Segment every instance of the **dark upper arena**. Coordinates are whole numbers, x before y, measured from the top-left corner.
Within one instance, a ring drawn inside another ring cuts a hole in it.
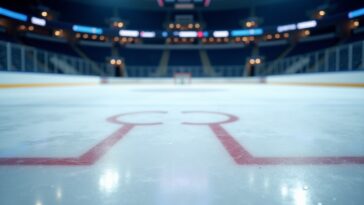
[[[332,0],[307,0],[303,1],[281,0],[206,0],[185,1],[171,0],[126,0],[122,1],[108,0],[66,0],[58,1],[34,0],[30,1],[12,0],[3,0],[0,4],[0,33],[2,41],[41,49],[35,59],[40,71],[45,66],[50,67],[47,72],[63,73],[72,72],[55,65],[42,55],[42,50],[65,56],[69,64],[74,65],[80,62],[85,63],[84,67],[90,67],[88,73],[84,73],[85,68],[78,66],[74,69],[76,73],[105,76],[152,77],[168,77],[177,72],[187,72],[196,77],[226,77],[261,76],[283,74],[289,69],[289,58],[311,53],[316,62],[310,62],[307,68],[296,68],[290,73],[322,72],[314,67],[326,67],[322,64],[326,55],[322,54],[324,49],[356,42],[363,39],[362,12],[363,2],[355,0],[346,1]],[[14,63],[12,70],[34,71],[28,66]],[[360,57],[352,62],[352,69],[360,69],[362,63]],[[347,69],[345,65],[326,66],[328,70]],[[124,71],[115,73],[110,67],[118,66],[122,64]],[[0,69],[5,70],[9,65],[2,59]],[[30,53],[23,58],[31,58],[36,54]],[[280,61],[283,65],[276,69],[274,67]],[[349,16],[350,12],[354,12],[355,16]],[[339,55],[349,55],[349,50],[345,53]]]

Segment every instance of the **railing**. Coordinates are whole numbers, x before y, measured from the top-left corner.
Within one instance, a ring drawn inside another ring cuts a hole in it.
[[[65,55],[47,51],[14,43],[0,41],[0,71],[16,71],[29,72],[46,73],[69,74],[87,75],[108,76],[112,76],[114,71],[108,64],[102,63],[97,63],[95,64],[82,58]]]
[[[167,70],[167,72],[163,74],[156,74],[157,72],[158,67],[156,66],[126,66],[127,73],[128,77],[173,77],[173,74],[179,72],[186,72],[190,73],[194,77],[242,77],[245,69],[245,66],[238,66],[233,65],[229,66],[213,66],[214,72],[215,72],[213,75],[205,73],[203,67],[201,66],[168,66],[166,70]]]
[[[14,71],[63,74],[93,75],[100,76],[115,76],[115,70],[111,65],[104,63],[94,63],[84,59],[60,54],[18,44],[0,41],[0,71]],[[364,70],[364,41],[361,41],[353,43],[339,46],[319,51],[301,55],[294,56],[262,64],[256,67],[255,74],[259,76],[302,73],[308,73],[338,71]],[[189,72],[195,77],[239,77],[244,76],[245,65],[239,66],[213,66],[214,71],[213,75],[204,73],[202,66],[168,66],[165,74],[157,74],[157,66],[126,66],[126,73],[128,77],[172,77],[174,72]]]
[[[352,43],[343,45],[314,52],[301,55],[294,56],[270,62],[257,66],[256,71],[257,75],[261,76],[286,74],[303,73],[329,72],[336,71],[345,71],[360,70],[364,70],[364,41],[360,41]]]
[[[108,64],[104,63],[94,63],[79,57],[75,57],[51,52],[36,48],[14,43],[0,41],[0,71],[13,71],[28,72],[47,73],[66,74],[85,75],[108,76],[115,76],[115,68]],[[234,77],[243,76],[244,66],[214,66],[215,74],[212,76],[204,73],[202,66],[168,66],[167,73],[162,74],[157,74],[157,66],[126,66],[126,71],[127,77],[172,77],[175,72],[190,72],[195,77]]]

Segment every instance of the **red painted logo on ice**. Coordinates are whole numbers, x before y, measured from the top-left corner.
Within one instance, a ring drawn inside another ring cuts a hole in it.
[[[238,165],[322,165],[345,164],[364,164],[364,156],[345,156],[323,157],[256,157],[245,149],[223,126],[224,124],[233,123],[240,119],[236,116],[229,114],[215,112],[195,111],[187,111],[182,114],[207,114],[223,116],[227,118],[225,121],[202,123],[190,122],[183,122],[184,125],[199,126],[205,126],[213,131],[215,136],[223,146],[227,152]],[[91,165],[95,163],[103,156],[118,142],[128,134],[133,129],[138,127],[163,125],[163,122],[139,123],[134,123],[121,120],[122,117],[132,115],[155,114],[167,114],[167,112],[161,111],[145,111],[143,112],[125,113],[108,118],[106,121],[122,125],[119,129],[91,148],[79,157],[56,158],[50,157],[32,157],[0,158],[0,165],[45,165],[64,166]]]

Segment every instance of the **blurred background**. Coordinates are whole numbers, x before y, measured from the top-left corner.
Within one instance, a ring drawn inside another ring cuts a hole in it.
[[[194,77],[232,77],[263,76],[285,74],[364,70],[363,35],[364,2],[355,0],[198,0],[125,0],[121,1],[111,0],[66,0],[58,1],[36,0],[27,1],[17,0],[1,0],[0,5],[0,71],[40,72],[47,73],[126,77],[170,77],[177,73],[188,73]]]

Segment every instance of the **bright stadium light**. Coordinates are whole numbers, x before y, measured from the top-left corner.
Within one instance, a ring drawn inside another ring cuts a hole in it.
[[[42,17],[47,17],[48,16],[48,12],[46,11],[42,11],[41,14]]]
[[[296,25],[294,24],[289,24],[287,25],[281,25],[277,27],[277,31],[281,33],[282,32],[290,31],[295,30],[296,30]]]
[[[255,59],[250,59],[249,62],[249,64],[254,65],[255,63]]]
[[[121,21],[117,20],[113,22],[112,23],[112,27],[119,28],[123,28],[125,25],[125,23]]]
[[[308,36],[312,33],[308,30],[304,30],[303,33],[304,36]]]
[[[261,64],[263,60],[259,57],[254,58],[252,57],[248,59],[248,62],[250,65]]]
[[[220,38],[225,37],[229,37],[229,32],[227,31],[214,31],[213,34],[214,37]]]
[[[79,25],[75,25],[72,27],[73,31],[78,32],[85,33],[98,34],[102,34],[103,32],[104,31],[100,28],[94,27],[83,26]]]
[[[117,25],[117,27],[122,28],[124,25],[124,23],[122,22],[118,22]]]
[[[360,23],[358,20],[356,20],[352,22],[352,27],[355,28],[359,27]]]
[[[352,19],[353,18],[360,17],[358,16],[363,16],[364,14],[364,8],[360,8],[362,9],[353,10],[355,11],[350,11],[348,14],[348,18]]]
[[[28,19],[28,17],[26,15],[16,12],[0,7],[0,15],[7,16],[7,17],[21,21],[27,21]]]
[[[31,23],[35,25],[42,26],[46,26],[46,20],[41,18],[33,17],[31,17]]]
[[[315,20],[310,20],[312,21],[308,21],[297,23],[297,28],[299,29],[303,29],[312,28],[317,26],[317,21]]]
[[[110,64],[113,65],[122,65],[123,63],[123,59],[119,57],[112,57],[109,61]]]
[[[321,16],[322,17],[326,15],[326,12],[324,10],[320,10],[318,13],[320,17]]]
[[[231,31],[231,36],[235,37],[238,36],[253,36],[262,35],[263,33],[263,29],[259,28],[254,28],[256,29],[251,29],[235,30]]]
[[[141,37],[144,38],[153,38],[157,35],[156,34],[155,32],[141,31],[140,34]]]
[[[138,37],[139,35],[139,31],[133,30],[120,30],[119,33],[120,36],[129,37]]]
[[[54,32],[54,36],[59,37],[61,37],[63,33],[63,31],[61,30],[55,30]]]
[[[245,22],[245,27],[250,28],[257,26],[257,23],[253,20],[249,20]]]
[[[178,34],[179,37],[184,38],[193,38],[198,37],[198,32],[194,31],[180,31]]]

